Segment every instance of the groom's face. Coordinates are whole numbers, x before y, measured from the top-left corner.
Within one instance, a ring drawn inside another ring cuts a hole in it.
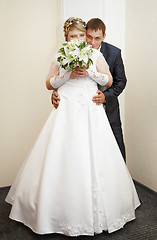
[[[92,48],[97,49],[99,49],[100,46],[102,41],[103,41],[106,35],[103,35],[103,34],[102,30],[98,29],[97,31],[94,30],[89,28],[89,30],[88,28],[86,32],[87,42],[88,44],[92,45]]]

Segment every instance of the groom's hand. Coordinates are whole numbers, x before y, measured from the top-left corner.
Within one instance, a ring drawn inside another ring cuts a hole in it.
[[[96,105],[99,105],[104,103],[105,101],[105,95],[103,94],[104,93],[99,90],[97,91],[98,95],[94,96],[92,100],[93,100],[94,103],[96,103]]]
[[[56,109],[58,108],[60,99],[58,96],[58,93],[56,92],[52,94],[51,99],[52,103]]]

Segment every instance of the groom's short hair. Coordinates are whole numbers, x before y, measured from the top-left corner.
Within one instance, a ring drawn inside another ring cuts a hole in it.
[[[86,30],[87,29],[91,29],[97,31],[98,30],[102,30],[103,36],[105,35],[106,27],[104,23],[101,19],[97,18],[93,18],[87,22]]]

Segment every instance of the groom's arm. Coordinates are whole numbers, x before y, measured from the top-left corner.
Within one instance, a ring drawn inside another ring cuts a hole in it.
[[[60,99],[58,95],[57,91],[53,91],[52,95],[51,96],[51,101],[53,105],[56,109],[58,108]]]
[[[126,85],[127,80],[126,78],[124,66],[123,61],[121,55],[121,51],[119,50],[117,55],[115,59],[113,70],[112,77],[113,77],[113,81],[112,86],[104,91],[103,92],[105,96],[105,99],[106,101],[112,98],[117,97],[121,94],[124,89]]]

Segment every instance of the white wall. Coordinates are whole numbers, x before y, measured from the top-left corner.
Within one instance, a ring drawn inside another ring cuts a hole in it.
[[[52,57],[56,48],[57,37],[56,32],[58,17],[58,0],[13,0],[0,0],[0,30],[1,38],[0,47],[0,72],[0,138],[0,186],[7,186],[11,184],[20,166],[34,142],[50,112],[52,106],[50,102],[50,94],[45,86],[45,78],[47,74]]]
[[[126,61],[128,80],[126,92],[125,127],[128,165],[134,179],[135,179],[157,192],[157,78],[156,80],[157,72],[157,63],[156,59],[157,55],[157,0],[131,0],[133,1],[127,0],[126,3]]]

